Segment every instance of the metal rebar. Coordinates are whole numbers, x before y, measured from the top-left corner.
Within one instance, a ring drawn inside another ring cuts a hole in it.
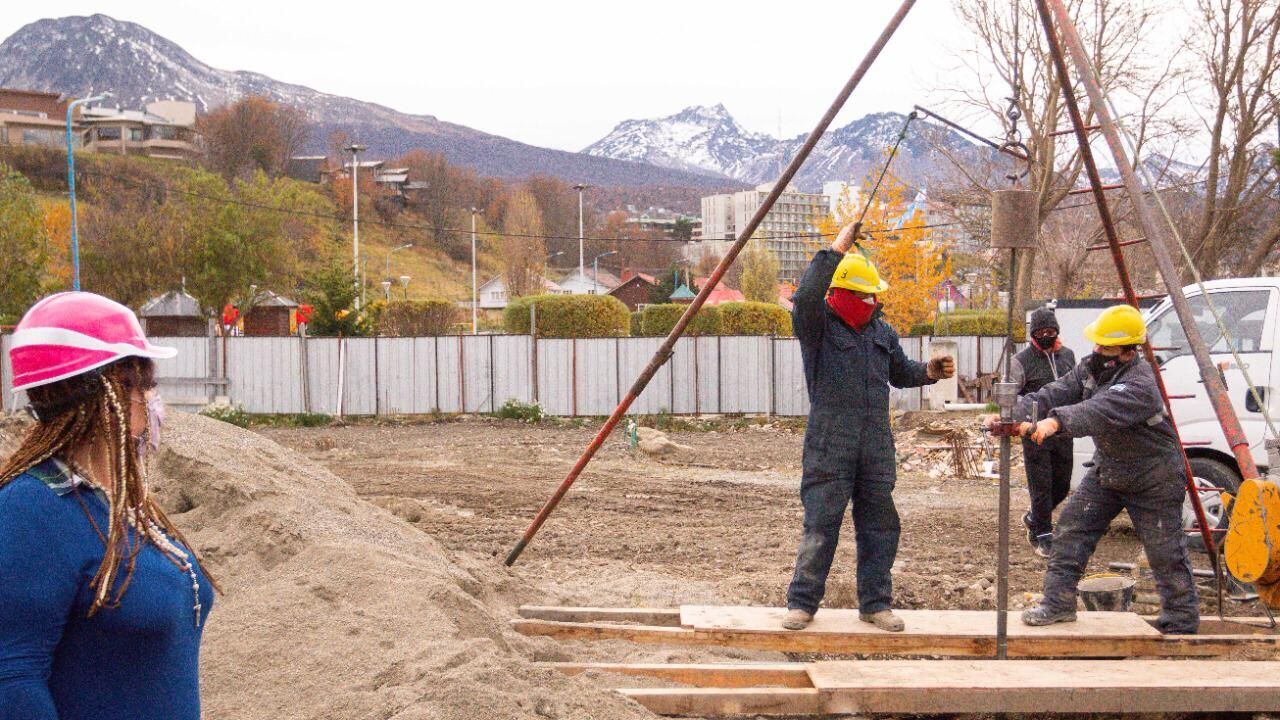
[[[505,559],[508,567],[515,562],[608,437],[634,401],[640,395],[661,366],[669,360],[676,342],[740,253],[812,151],[917,1],[904,0],[878,38],[781,175],[769,193],[678,321],[625,396],[592,440],[556,490],[543,506]]]
[[[1011,458],[1011,436],[1002,433],[1000,440],[999,461],[999,480],[997,571],[997,602],[996,657],[1000,660],[1007,659],[1008,589],[1009,561]],[[1013,331],[1014,307],[1017,282],[1017,249],[1011,249],[1009,264],[1006,339],[1006,346],[1003,382],[1010,382],[1012,358],[1014,346]]]

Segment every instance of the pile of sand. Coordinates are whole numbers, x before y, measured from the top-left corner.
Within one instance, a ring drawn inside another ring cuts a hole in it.
[[[565,718],[605,720],[654,717],[638,706],[583,681],[534,667],[533,659],[568,659],[549,640],[524,638],[507,629],[505,620],[522,588],[496,562],[464,568],[426,534],[356,496],[349,484],[294,452],[253,433],[202,417],[173,412],[151,479],[168,512],[202,553],[226,592],[217,600],[206,632],[202,658],[204,717],[246,720],[290,718],[377,719],[455,718],[462,720]],[[4,452],[24,423],[11,419],[0,422],[0,453]]]

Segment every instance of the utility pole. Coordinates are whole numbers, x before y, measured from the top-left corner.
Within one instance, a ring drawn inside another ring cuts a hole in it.
[[[584,228],[583,205],[583,192],[588,186],[584,184],[578,184],[573,187],[578,191],[579,207],[579,275],[585,279]]]
[[[66,116],[66,140],[68,171],[68,179],[71,229],[71,247],[73,267],[73,291],[80,291],[80,271],[75,183],[74,158],[72,135],[72,128],[73,112],[76,107],[82,104],[104,100],[109,95],[105,93],[100,95],[73,101],[68,104]]]
[[[477,237],[476,222],[477,208],[471,207],[471,259],[472,281],[472,307],[473,335],[478,334],[478,296],[477,273]]]
[[[366,146],[353,143],[344,149],[352,154],[352,159],[353,229],[353,273],[357,291],[354,302],[356,311],[361,310],[361,300],[362,288],[360,268],[358,206],[358,176],[359,168],[358,153],[367,150]]]
[[[617,251],[609,251],[595,256],[593,260],[593,266],[592,287],[593,291],[598,291],[599,287],[598,276],[598,262],[600,258],[609,256],[617,253]]]

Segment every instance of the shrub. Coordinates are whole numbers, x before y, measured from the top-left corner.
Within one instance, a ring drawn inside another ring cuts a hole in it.
[[[765,335],[788,336],[792,335],[791,315],[782,307],[774,303],[756,302],[726,302],[718,306],[722,319],[722,333],[728,335]]]
[[[461,309],[453,302],[443,299],[430,299],[410,301],[395,301],[386,305],[379,314],[379,334],[390,336],[436,336],[448,334],[461,319]]]
[[[524,403],[513,398],[506,401],[502,407],[494,414],[499,418],[519,420],[523,422],[532,423],[540,422],[545,416],[543,410],[537,402],[531,403]]]
[[[682,304],[669,303],[649,305],[641,313],[641,333],[646,336],[666,336],[689,306]],[[721,333],[722,320],[720,310],[715,306],[703,306],[686,328],[686,335],[716,335]]]
[[[948,313],[939,313],[933,323],[920,323],[911,327],[908,336],[1005,336],[1007,327],[1007,311],[998,309],[989,310],[959,310]],[[1019,316],[1015,315],[1013,328],[1015,342],[1025,342],[1026,326]]]
[[[250,417],[240,406],[222,405],[210,405],[201,410],[199,414],[210,418],[231,424],[243,428],[248,428],[250,423]]]
[[[539,337],[558,338],[581,338],[627,336],[629,328],[629,315],[626,305],[616,298],[608,295],[536,295],[517,298],[511,301],[504,311],[504,327],[506,332],[514,334],[530,334],[530,306],[536,307],[537,333]]]
[[[643,316],[641,311],[635,311],[630,313],[629,326],[631,336],[642,336],[642,320]]]

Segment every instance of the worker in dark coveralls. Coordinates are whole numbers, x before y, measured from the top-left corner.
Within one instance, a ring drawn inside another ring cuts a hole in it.
[[[1074,466],[1072,437],[1059,433],[1039,445],[1024,436],[1022,440],[1024,465],[1031,505],[1023,520],[1029,542],[1038,556],[1049,558],[1053,536],[1052,513],[1068,495]],[[1074,353],[1068,348],[1063,347],[1059,335],[1060,327],[1052,308],[1041,307],[1032,312],[1029,325],[1030,344],[1013,358],[1010,367],[1010,381],[1017,385],[1019,396],[1032,393],[1068,374],[1076,364]]]
[[[1162,602],[1157,627],[1166,634],[1195,634],[1199,624],[1199,604],[1181,518],[1185,489],[1184,467],[1174,429],[1165,409],[1153,370],[1135,349],[1146,340],[1145,324],[1139,310],[1125,304],[1106,308],[1084,333],[1095,346],[1094,352],[1064,377],[1020,399],[1014,416],[1024,421],[1022,428],[1038,444],[1060,433],[1074,437],[1093,436],[1097,449],[1091,467],[1061,513],[1045,577],[1043,602],[1022,614],[1023,623],[1036,626],[1076,620],[1076,587],[1089,559],[1113,518],[1126,509],[1145,550]],[[1038,405],[1040,421],[1033,426],[1029,421],[1032,404]]]
[[[849,252],[855,238],[852,224],[843,228],[830,248],[817,252],[793,297],[793,326],[800,345],[811,407],[804,441],[801,498],[804,509],[803,531],[783,624],[786,629],[802,629],[811,621],[821,602],[839,538],[844,511],[851,503],[857,548],[857,586],[861,619],[887,631],[901,631],[905,625],[891,610],[891,570],[898,547],[900,524],[891,494],[896,480],[896,453],[890,426],[890,385],[900,388],[918,387],[955,375],[953,358],[937,357],[926,365],[906,358],[896,333],[884,319],[876,296],[889,288],[870,261],[859,251]]]

